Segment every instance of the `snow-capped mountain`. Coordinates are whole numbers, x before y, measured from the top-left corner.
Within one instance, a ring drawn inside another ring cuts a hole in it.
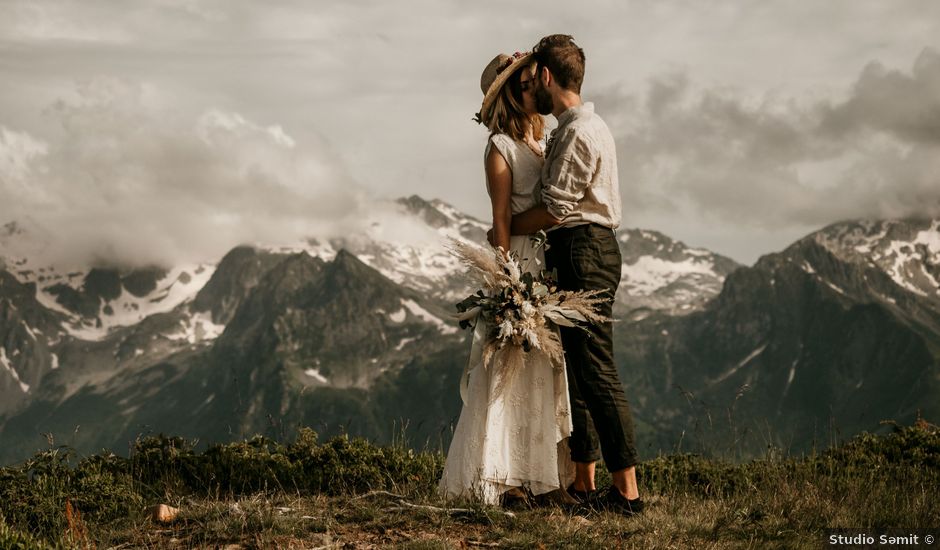
[[[84,265],[60,265],[45,258],[43,252],[50,236],[34,223],[26,227],[11,221],[0,229],[0,269],[4,266],[21,284],[35,284],[37,301],[50,310],[61,313],[67,320],[61,325],[69,335],[80,340],[98,341],[104,338],[116,328],[135,325],[149,316],[172,311],[182,304],[191,301],[211,277],[214,270],[212,263],[173,266],[169,268],[125,269]]]
[[[807,238],[813,239],[837,256],[849,262],[874,265],[890,277],[892,281],[904,289],[940,306],[940,220],[891,220],[883,221],[863,220],[833,224]]]
[[[761,435],[750,439],[747,446],[757,453],[769,443],[796,451],[809,449],[824,425],[845,435],[880,429],[884,419],[909,424],[919,415],[935,419],[940,412],[940,307],[935,282],[940,220],[924,221],[848,222],[831,225],[800,240],[780,252],[762,256],[754,266],[741,268],[728,275],[719,295],[700,311],[686,316],[653,316],[636,323],[621,323],[617,340],[629,383],[635,390],[638,415],[658,425],[648,436],[667,446],[683,430],[698,430],[703,440],[743,443],[746,431]],[[712,420],[711,415],[729,416],[728,410],[738,415],[736,421]]]
[[[364,224],[365,232],[323,239],[315,238],[292,245],[261,246],[268,250],[280,253],[304,251],[313,256],[330,261],[339,250],[347,250],[363,262],[397,283],[448,302],[456,302],[470,290],[465,279],[460,276],[462,270],[457,259],[448,251],[450,239],[480,243],[484,243],[488,224],[462,213],[440,200],[426,201],[416,195],[391,202],[378,204]]]
[[[625,312],[632,312],[631,317],[636,318],[651,310],[664,311],[674,315],[687,314],[702,308],[706,302],[718,294],[726,277],[741,266],[731,259],[701,248],[691,248],[656,231],[635,229],[626,229],[618,232],[623,263],[620,287],[617,294],[618,306]]]

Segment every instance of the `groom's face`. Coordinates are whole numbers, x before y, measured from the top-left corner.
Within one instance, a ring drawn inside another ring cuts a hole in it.
[[[537,73],[537,82],[534,90],[536,107],[537,112],[542,115],[550,115],[553,111],[553,104],[552,97],[546,88],[543,79],[544,67],[540,67]]]

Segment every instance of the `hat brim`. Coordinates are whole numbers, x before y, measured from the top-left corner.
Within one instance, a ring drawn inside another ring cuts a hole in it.
[[[517,58],[513,58],[513,61],[507,68],[500,72],[491,84],[485,95],[479,112],[481,118],[483,117],[492,104],[496,99],[502,88],[508,81],[511,76],[512,76],[522,68],[528,65],[534,55],[530,52],[523,55]]]

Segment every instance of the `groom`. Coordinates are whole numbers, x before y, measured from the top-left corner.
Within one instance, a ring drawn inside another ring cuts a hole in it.
[[[557,269],[559,287],[566,290],[606,290],[611,300],[598,311],[610,318],[613,298],[620,281],[622,259],[614,232],[622,219],[614,139],[605,123],[594,111],[593,103],[583,103],[579,94],[584,74],[584,52],[568,35],[550,35],[542,39],[532,51],[537,64],[535,96],[537,110],[544,115],[551,114],[559,121],[548,142],[541,177],[543,204],[512,217],[511,235],[531,234],[548,229],[547,267]],[[629,515],[641,513],[644,503],[639,497],[635,469],[637,461],[631,412],[613,360],[612,325],[608,322],[583,328],[560,328],[566,359],[574,429],[569,443],[577,474],[569,493],[592,506]],[[602,455],[613,480],[613,486],[604,495],[593,495],[595,463]]]

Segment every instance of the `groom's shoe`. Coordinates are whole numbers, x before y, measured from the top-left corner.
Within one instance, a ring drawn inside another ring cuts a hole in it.
[[[567,488],[567,493],[575,500],[580,504],[586,504],[596,492],[595,490],[580,491],[575,489],[573,484]]]
[[[563,508],[567,508],[580,505],[580,502],[571,496],[565,489],[559,488],[547,493],[534,496],[534,505],[541,507],[546,507],[553,506]]]
[[[607,491],[595,495],[586,505],[596,511],[604,511],[616,513],[626,516],[636,516],[643,512],[645,505],[641,498],[629,499],[623,496],[615,486],[610,486]]]

